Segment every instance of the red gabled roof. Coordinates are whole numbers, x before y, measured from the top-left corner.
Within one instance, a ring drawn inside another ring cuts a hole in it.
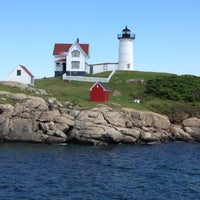
[[[66,52],[68,52],[68,51],[72,44],[55,44],[54,47],[53,55],[61,55]]]
[[[69,48],[73,45],[71,44],[55,44],[54,46],[53,55],[62,55],[66,52],[68,52]],[[87,56],[89,53],[89,44],[79,44],[82,49],[86,54]]]
[[[101,82],[96,82],[90,89],[91,92],[95,86],[98,85],[105,91],[109,91],[109,89]]]
[[[24,66],[23,65],[19,65],[29,76],[34,77],[30,71]]]
[[[86,54],[87,56],[89,53],[89,44],[79,44],[83,50]]]

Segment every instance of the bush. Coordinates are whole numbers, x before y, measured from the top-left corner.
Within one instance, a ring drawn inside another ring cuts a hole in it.
[[[180,76],[176,75],[168,76],[169,77],[164,76],[158,77],[154,79],[147,81],[146,86],[146,92],[155,96],[163,99],[167,99],[176,101],[191,102],[195,102],[200,101],[200,78],[196,76],[188,75],[184,75]]]

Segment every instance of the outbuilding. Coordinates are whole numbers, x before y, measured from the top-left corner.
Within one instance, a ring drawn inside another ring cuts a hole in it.
[[[101,82],[96,82],[90,89],[90,101],[97,102],[104,102],[109,101],[109,89]]]
[[[15,67],[15,69],[9,73],[8,77],[8,81],[13,81],[20,82],[26,84],[34,84],[34,77],[30,71],[24,66],[22,65],[17,65],[19,66]]]

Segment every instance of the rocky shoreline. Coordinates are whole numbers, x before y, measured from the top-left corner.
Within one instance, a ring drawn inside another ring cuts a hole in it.
[[[4,95],[5,104],[0,104],[0,142],[27,142],[51,144],[54,143],[73,143],[97,145],[112,144],[140,144],[156,142],[184,141],[191,142],[200,142],[200,119],[196,118],[185,119],[180,125],[170,123],[168,117],[156,113],[136,110],[129,108],[122,108],[120,107],[115,109],[104,105],[100,105],[90,110],[83,109],[71,104],[70,102],[60,102],[56,99],[51,97],[46,99],[40,97],[32,96],[21,93],[13,93],[5,91],[0,91],[0,95]],[[15,105],[8,104],[6,97],[16,101]]]

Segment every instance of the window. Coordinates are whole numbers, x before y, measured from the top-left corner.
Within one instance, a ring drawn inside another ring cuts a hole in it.
[[[60,63],[58,61],[56,64],[57,67],[60,67]]]
[[[71,64],[71,68],[74,69],[79,69],[80,67],[80,62],[78,61],[72,61]]]
[[[17,76],[21,76],[21,70],[17,70]]]
[[[74,57],[80,57],[80,52],[77,50],[73,50],[71,54],[73,58]]]

